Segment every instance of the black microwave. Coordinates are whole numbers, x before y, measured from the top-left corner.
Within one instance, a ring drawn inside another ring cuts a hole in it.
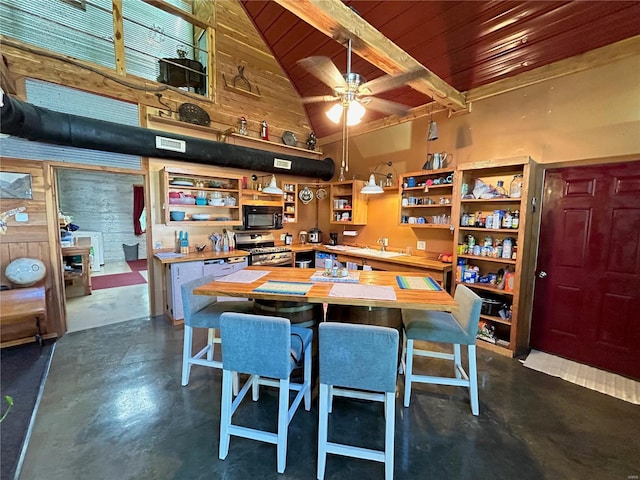
[[[251,205],[244,205],[242,211],[243,230],[264,230],[283,229],[283,207]]]

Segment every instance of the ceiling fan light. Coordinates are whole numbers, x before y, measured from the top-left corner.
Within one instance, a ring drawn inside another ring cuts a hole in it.
[[[347,112],[347,125],[351,126],[360,123],[360,122],[366,111],[364,107],[357,101],[352,101],[349,105]]]
[[[340,122],[342,115],[343,108],[341,104],[337,103],[326,112],[327,117],[333,122],[337,124]]]
[[[263,188],[263,193],[270,194],[279,195],[283,195],[283,190],[278,187],[276,183],[275,175],[272,175],[271,181],[267,187]]]
[[[376,184],[375,177],[375,176],[372,172],[371,174],[368,183],[363,187],[360,193],[365,194],[379,194],[384,193],[384,192],[383,188]]]

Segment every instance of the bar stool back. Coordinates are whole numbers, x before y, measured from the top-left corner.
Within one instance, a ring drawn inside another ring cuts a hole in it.
[[[482,301],[480,297],[467,287],[463,285],[457,285],[454,298],[459,307],[459,311],[453,314],[445,312],[402,309],[404,329],[403,360],[405,375],[404,406],[409,407],[411,392],[411,386],[413,382],[458,386],[463,386],[469,388],[471,408],[473,415],[479,415],[476,356],[476,336]],[[450,377],[419,375],[413,373],[413,356],[419,356],[450,360],[454,363],[454,377]],[[453,344],[453,354],[423,349],[414,348],[414,340]],[[468,373],[463,369],[460,349],[460,345],[468,345]]]
[[[326,463],[326,455],[330,453],[382,462],[385,466],[385,479],[393,479],[394,451],[395,402],[399,335],[397,330],[388,327],[332,322],[324,322],[319,327],[319,368],[320,372],[318,457],[317,478],[323,480]],[[328,416],[332,409],[333,396],[339,396],[384,402],[385,420],[385,447],[383,451],[336,443],[328,441]]]
[[[291,327],[290,321],[284,318],[236,313],[223,313],[220,319],[223,373],[219,458],[223,460],[228,456],[231,435],[277,444],[277,472],[283,473],[286,466],[286,459],[288,426],[303,398],[305,402],[305,410],[311,410],[311,348],[313,332],[310,328]],[[258,401],[260,384],[279,388],[277,432],[274,433],[232,424],[232,417],[248,391],[252,387],[253,400]],[[234,372],[249,374],[250,376],[234,400],[232,396],[232,378]],[[302,385],[290,382],[290,375],[303,358],[304,378]],[[298,391],[293,402],[289,407],[289,390]]]

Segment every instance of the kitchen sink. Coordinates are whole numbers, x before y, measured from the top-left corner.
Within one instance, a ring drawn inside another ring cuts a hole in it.
[[[391,258],[405,255],[405,253],[388,251],[383,251],[371,249],[361,248],[349,249],[347,253],[351,253],[359,255],[364,255],[382,258]]]

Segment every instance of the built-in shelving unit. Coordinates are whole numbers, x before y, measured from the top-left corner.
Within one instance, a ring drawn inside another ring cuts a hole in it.
[[[494,161],[459,165],[455,180],[454,193],[454,234],[457,244],[454,254],[455,285],[464,284],[473,290],[484,299],[478,332],[478,345],[504,355],[513,356],[528,347],[529,323],[533,285],[532,273],[535,265],[535,245],[531,245],[538,236],[533,232],[535,212],[531,200],[536,191],[534,170],[536,165],[529,157],[519,157]],[[474,188],[478,180],[493,188],[502,183],[505,192],[491,190],[482,194],[482,198],[474,198]],[[513,180],[522,184],[519,193],[510,194],[510,185]],[[512,224],[517,211],[517,225]],[[511,217],[511,222],[504,222],[505,217]]]
[[[283,182],[282,188],[284,193],[283,198],[284,208],[283,221],[286,223],[296,223],[298,220],[298,185],[295,183]]]
[[[367,221],[367,200],[366,195],[360,193],[366,182],[359,180],[349,180],[351,181],[335,182],[330,184],[330,224],[355,225],[366,225]]]
[[[211,176],[200,174],[187,170],[165,167],[160,175],[165,225],[242,225],[240,210],[243,191],[241,182],[243,177],[237,175]],[[181,220],[173,220],[170,212],[173,212],[185,212],[185,218]],[[201,220],[197,218],[204,218],[208,215],[207,219]]]
[[[425,170],[401,174],[399,192],[400,196],[398,220],[399,226],[424,229],[440,229],[449,230],[451,226],[452,197],[454,177],[454,169]]]

